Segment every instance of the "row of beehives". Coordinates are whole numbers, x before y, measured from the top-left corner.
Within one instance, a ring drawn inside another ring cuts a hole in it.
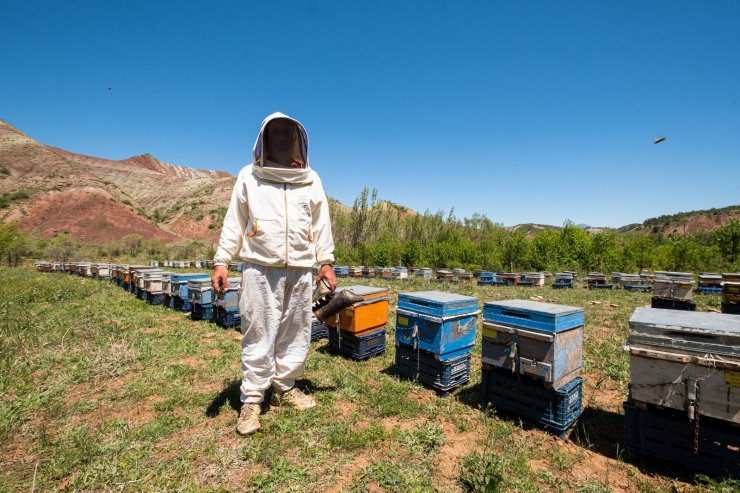
[[[241,279],[237,277],[229,278],[229,287],[222,293],[214,295],[209,275],[202,273],[178,273],[165,271],[153,266],[99,264],[88,262],[78,262],[74,263],[65,263],[54,269],[51,263],[37,265],[38,270],[52,272],[57,271],[87,277],[110,280],[122,288],[153,305],[162,305],[185,312],[189,312],[193,320],[212,320],[224,327],[231,327],[239,324],[238,302]]]
[[[35,267],[38,271],[49,272],[58,271],[73,272],[92,277],[92,271],[107,271],[117,264],[94,262],[59,262],[39,261],[35,263]],[[214,261],[210,260],[182,261],[170,260],[164,261],[150,260],[148,267],[187,268],[210,269],[214,268]],[[230,271],[242,272],[245,266],[245,262],[231,262],[228,267]]]
[[[625,402],[625,448],[630,459],[652,456],[716,475],[740,476],[740,316],[711,313],[692,313],[639,307],[630,319],[627,349],[630,354],[631,390]],[[581,414],[583,381],[581,375],[584,317],[582,308],[519,300],[483,303],[481,403],[545,426],[563,436]],[[470,352],[473,348],[479,311],[477,298],[433,291],[399,294],[396,316],[396,373],[418,381],[444,394],[468,381],[470,374]],[[387,292],[381,288],[352,287],[364,300],[327,322],[336,335],[330,335],[330,349],[356,359],[362,359],[384,351],[384,341],[376,337],[372,346],[365,345],[373,331],[386,326],[388,314]]]
[[[625,447],[629,460],[649,455],[713,474],[740,476],[740,316],[710,313],[692,313],[638,307],[630,319],[627,346],[630,356],[630,392],[625,404]],[[483,303],[481,402],[503,412],[517,415],[563,435],[581,414],[582,388],[581,368],[584,321],[582,308],[519,300]],[[414,379],[444,394],[470,380],[470,358],[479,314],[477,298],[433,291],[400,294],[396,314],[396,370],[399,375]],[[187,312],[195,319],[205,319],[210,308],[219,307],[220,297],[238,323],[238,278],[230,279],[229,295],[214,297],[207,274],[176,274],[145,266],[113,266],[109,277],[121,286],[153,304],[162,303]],[[328,320],[330,350],[359,360],[384,352],[389,306],[387,289],[351,286],[364,300]]]
[[[242,278],[236,277],[228,278],[228,287],[221,293],[214,293],[209,275],[201,273],[177,273],[164,271],[156,267],[132,266],[119,266],[111,270],[111,279],[123,288],[136,294],[137,297],[154,305],[163,305],[184,312],[190,312],[190,319],[212,321],[223,327],[232,327],[240,324],[239,309],[239,292]]]

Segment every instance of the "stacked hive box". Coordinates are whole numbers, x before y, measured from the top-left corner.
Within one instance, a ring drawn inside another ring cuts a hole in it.
[[[192,305],[191,310],[191,320],[213,320],[214,316],[214,306],[215,296],[211,280],[207,277],[199,279],[194,279],[187,281],[187,288],[190,301]]]
[[[644,455],[671,461],[712,474],[740,476],[740,316],[722,314],[681,312],[648,308],[637,308],[629,321],[628,349],[630,354],[630,396],[625,405],[625,447],[628,459],[633,460]]]
[[[329,348],[332,352],[343,355],[356,360],[362,360],[385,352],[386,344],[386,330],[388,315],[388,293],[386,289],[358,285],[346,287],[337,288],[337,292],[344,290],[349,290],[356,295],[362,297],[363,301],[341,311],[337,315],[326,320],[326,325],[328,326]]]
[[[349,276],[349,266],[334,266],[333,268],[335,272],[335,276],[338,277],[345,277],[345,278]]]
[[[505,284],[504,281],[498,280],[496,273],[492,272],[481,272],[478,281],[477,280],[478,285],[501,285]]]
[[[648,292],[652,290],[652,286],[651,286],[638,274],[633,274],[621,273],[619,277],[619,285],[623,288],[629,291],[637,291]]]
[[[586,276],[585,281],[588,288],[591,289],[597,288],[598,289],[612,289],[613,285],[606,282],[606,275],[602,273],[598,272],[591,272]]]
[[[554,283],[553,281],[552,287],[556,289],[561,288],[574,288],[574,279],[571,273],[556,273]]]
[[[145,290],[147,302],[154,305],[164,304],[165,293],[164,288],[169,285],[168,281],[172,273],[158,270],[152,270],[143,273],[144,290]]]
[[[531,272],[527,273],[525,277],[527,282],[534,286],[539,287],[544,286],[545,282],[545,274],[542,272]]]
[[[478,298],[434,291],[399,293],[396,324],[396,357],[395,362],[396,372],[402,376],[416,380],[437,390],[440,394],[445,395],[451,390],[469,381],[471,354],[475,339],[475,334],[478,316]]]
[[[740,273],[724,273],[722,276],[722,313],[735,314],[740,315]]]
[[[126,265],[115,265],[111,267],[111,278],[112,282],[116,284],[117,286],[122,287],[123,283],[123,274],[122,272]]]
[[[131,275],[133,291],[139,299],[146,300],[147,294],[144,283],[144,274],[148,272],[163,272],[157,268],[149,267],[136,267],[132,269],[132,273]]]
[[[505,283],[503,285],[517,285],[520,281],[520,275],[517,273],[497,273],[497,278]]]
[[[450,270],[440,269],[435,272],[436,280],[437,282],[446,283],[451,283],[453,278],[453,274]]]
[[[186,274],[172,274],[170,278],[170,300],[168,304],[173,308],[185,312],[190,312],[192,308],[192,304],[190,300],[190,296],[188,288],[188,281],[202,279],[208,279],[208,274],[192,273],[188,273]]]
[[[93,278],[100,279],[108,279],[111,275],[110,270],[111,266],[109,264],[95,263],[91,267],[91,274]]]
[[[482,379],[481,398],[483,405],[492,404],[498,409],[516,414],[552,429],[562,436],[581,414],[582,386],[581,370],[584,323],[584,313],[582,308],[521,300],[485,303],[483,313]]]
[[[430,268],[421,268],[416,271],[415,276],[423,280],[427,280],[428,281],[432,279],[433,275],[433,270]]]
[[[656,308],[695,311],[696,307],[696,303],[692,300],[693,286],[694,282],[692,273],[677,272],[663,272],[655,272],[653,288],[652,308]]]
[[[239,302],[241,283],[241,277],[235,277],[233,278],[228,278],[228,287],[223,292],[216,294],[215,305],[214,319],[217,325],[226,328],[232,327],[240,325],[239,306]]]
[[[722,290],[721,285],[723,279],[721,274],[715,273],[699,273],[697,283],[696,292],[703,294],[721,294]]]

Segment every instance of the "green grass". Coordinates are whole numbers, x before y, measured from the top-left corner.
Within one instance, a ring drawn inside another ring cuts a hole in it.
[[[312,392],[320,405],[303,413],[290,409],[264,410],[261,431],[247,439],[234,434],[238,406],[240,370],[238,333],[187,319],[184,314],[147,304],[107,282],[22,269],[0,269],[0,483],[2,491],[96,490],[181,491],[388,491],[561,491],[602,492],[627,485],[628,491],[731,491],[737,483],[699,478],[645,473],[621,460],[620,407],[629,377],[628,357],[621,347],[627,335],[627,320],[635,307],[649,304],[649,295],[637,293],[461,285],[440,286],[434,282],[363,280],[359,283],[392,288],[387,354],[360,363],[329,354],[326,341],[313,342],[302,386]],[[394,312],[398,291],[441,289],[477,296],[483,301],[541,296],[548,301],[586,307],[584,402],[590,407],[567,443],[491,409],[481,410],[476,400],[480,374],[480,335],[473,356],[471,381],[444,399],[418,384],[397,378],[393,373]],[[700,311],[716,307],[715,297],[698,297]]]

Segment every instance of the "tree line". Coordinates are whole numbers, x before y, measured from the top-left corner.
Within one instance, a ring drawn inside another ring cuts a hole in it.
[[[508,229],[480,214],[461,219],[455,216],[454,210],[415,213],[402,206],[378,199],[377,190],[364,188],[350,208],[333,201],[329,202],[337,263],[345,265],[393,266],[478,269],[494,271],[558,271],[567,270],[613,272],[638,272],[642,270],[715,271],[740,271],[740,221],[734,220],[705,234],[664,236],[656,233],[643,234],[605,230],[591,234],[568,220],[562,227],[525,232]],[[50,239],[33,238],[13,222],[0,225],[0,264],[17,265],[25,258],[64,261],[82,259],[97,261],[139,261],[149,258],[181,260],[212,258],[215,253],[215,245],[197,240],[186,240],[173,244],[132,234],[104,245],[88,245],[77,242],[64,232]]]
[[[482,215],[475,214],[470,218],[457,219],[453,210],[416,214],[401,206],[378,200],[377,191],[364,188],[350,209],[334,202],[330,206],[336,248],[335,253],[338,263],[352,265],[398,265],[422,267],[480,269],[494,271],[559,271],[564,270],[618,272],[638,272],[642,270],[713,271],[740,271],[740,221],[733,220],[709,233],[698,235],[675,235],[668,237],[658,234],[623,233],[610,229],[591,234],[567,220],[562,228],[548,228],[533,232],[510,230]]]

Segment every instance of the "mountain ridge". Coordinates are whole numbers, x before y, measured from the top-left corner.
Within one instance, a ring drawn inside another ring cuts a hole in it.
[[[27,135],[6,121],[0,119],[0,221],[5,222],[16,220],[24,229],[46,238],[65,232],[79,240],[96,244],[117,240],[132,233],[169,242],[191,239],[214,243],[218,240],[223,218],[236,178],[227,172],[200,169],[163,162],[147,152],[119,160],[89,156],[46,145]],[[740,206],[729,206],[724,208],[673,214],[647,219],[643,223],[627,225],[620,228],[581,227],[592,233],[609,230],[633,234],[660,234],[667,236],[680,233],[695,234],[705,233],[734,219],[740,219]],[[562,227],[533,223],[524,223],[505,228],[510,231],[520,231],[528,235]],[[385,213],[413,215],[418,213],[400,204],[382,200],[374,204]],[[351,207],[329,199],[343,208]]]

